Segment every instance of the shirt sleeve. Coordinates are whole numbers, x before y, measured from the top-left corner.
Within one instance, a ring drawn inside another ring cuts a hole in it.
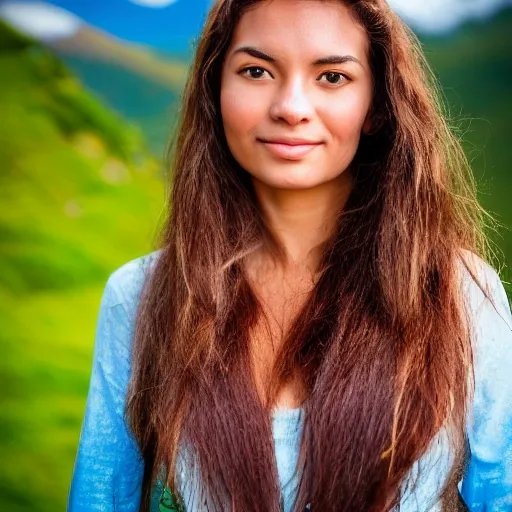
[[[125,400],[130,370],[131,344],[133,333],[133,314],[118,292],[118,285],[113,274],[108,280],[102,296],[97,323],[91,379],[68,499],[68,512],[100,511],[105,512],[130,512],[138,510],[140,502],[140,489],[143,472],[143,461],[136,443],[124,419]]]
[[[475,340],[474,351],[475,385],[473,404],[469,417],[467,432],[469,444],[469,459],[461,485],[461,494],[471,512],[499,512],[512,511],[512,318],[510,308],[504,288],[496,272],[486,265],[484,284],[488,281],[490,291],[495,303],[495,307],[484,296],[480,289],[473,285],[470,297],[472,315],[475,320],[474,331]]]

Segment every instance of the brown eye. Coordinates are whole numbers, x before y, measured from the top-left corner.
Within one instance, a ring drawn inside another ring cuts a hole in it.
[[[252,66],[254,67],[248,67],[243,69],[240,73],[248,77],[256,80],[261,78],[265,74],[263,73],[268,73],[264,68],[258,67]]]
[[[344,75],[338,72],[326,72],[321,75],[321,77],[325,77],[327,82],[332,85],[338,85],[342,83],[347,80],[349,80]]]

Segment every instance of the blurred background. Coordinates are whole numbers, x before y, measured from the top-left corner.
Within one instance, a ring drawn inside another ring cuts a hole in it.
[[[0,384],[3,390],[0,396],[0,511],[64,511],[89,381],[97,310],[105,280],[116,267],[151,250],[164,207],[164,180],[167,172],[162,162],[165,145],[174,127],[177,105],[197,38],[211,0],[57,0],[50,2],[0,0],[0,349]],[[451,112],[452,124],[463,141],[479,185],[481,202],[505,227],[493,236],[509,269],[512,261],[512,235],[507,228],[512,225],[512,86],[512,1],[485,0],[389,0],[393,8],[415,30],[442,85]],[[507,281],[510,273],[505,266],[501,276]]]

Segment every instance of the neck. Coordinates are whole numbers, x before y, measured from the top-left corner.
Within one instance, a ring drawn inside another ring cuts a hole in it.
[[[254,190],[265,220],[277,243],[283,255],[282,265],[287,266],[305,265],[312,270],[317,268],[321,255],[321,246],[330,236],[333,232],[339,215],[352,189],[352,176],[348,169],[333,180],[309,189],[278,189],[270,187],[260,181],[253,179]]]

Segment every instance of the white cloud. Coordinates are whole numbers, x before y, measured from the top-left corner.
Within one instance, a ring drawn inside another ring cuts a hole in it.
[[[72,36],[81,27],[81,22],[79,18],[65,10],[42,2],[20,2],[8,1],[0,4],[0,17],[19,30],[35,38],[48,41]]]
[[[464,21],[475,18],[481,18],[490,15],[504,5],[512,5],[512,0],[388,0],[391,7],[407,21],[421,29],[434,32],[441,32],[452,28]]]
[[[178,0],[128,0],[131,2],[135,4],[147,7],[158,8],[166,7],[176,2]]]

